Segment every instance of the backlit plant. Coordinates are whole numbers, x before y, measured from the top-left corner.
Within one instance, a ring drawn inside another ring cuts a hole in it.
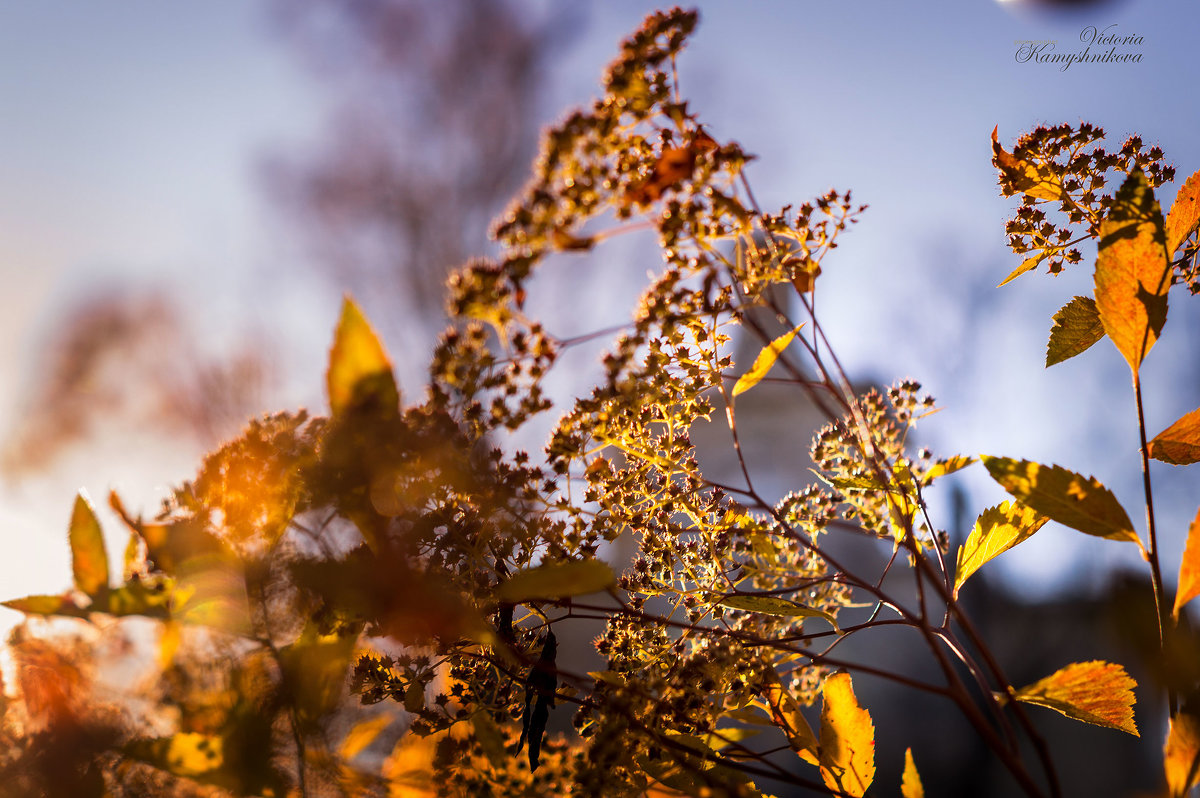
[[[1082,532],[1139,546],[1151,569],[1164,662],[1182,606],[1200,591],[1200,517],[1192,527],[1174,602],[1162,580],[1146,458],[1184,464],[1200,459],[1200,410],[1147,441],[1138,368],[1163,329],[1170,286],[1194,286],[1200,176],[1187,181],[1165,219],[1153,194],[1174,172],[1135,137],[1110,154],[1095,126],[1038,128],[1007,153],[992,135],[1003,193],[1023,197],[1007,233],[1024,262],[1009,279],[1044,263],[1052,274],[1083,259],[1078,243],[1098,242],[1095,297],[1077,297],[1056,314],[1046,364],[1060,362],[1108,336],[1132,367],[1146,478],[1146,538],[1101,483],[1066,469],[1002,457],[980,458],[1014,500],[985,510],[957,551],[930,519],[930,487],[975,459],[913,450],[913,429],[935,404],[908,378],[885,390],[855,391],[813,309],[825,259],[865,209],[839,190],[775,211],[759,208],[742,171],[750,156],[702,125],[680,92],[674,64],[698,18],[690,11],[652,14],[607,70],[603,97],[547,132],[531,181],[495,228],[500,257],[468,263],[448,284],[453,325],[440,339],[423,396],[401,396],[387,354],[356,305],[346,299],[327,366],[328,417],[288,412],[253,421],[242,436],[213,453],[152,519],[131,514],[114,494],[109,502],[131,531],[120,580],[111,575],[99,524],[86,498],[77,498],[70,525],[74,589],[6,602],[30,615],[153,618],[158,659],[135,707],[111,711],[58,626],[20,628],[11,643],[21,701],[7,705],[0,770],[16,785],[94,795],[221,791],[241,795],[757,795],[794,786],[859,797],[875,782],[875,724],[856,698],[853,677],[887,680],[954,704],[1027,795],[1061,795],[1053,755],[1028,717],[1026,703],[1135,735],[1133,681],[1117,663],[1074,662],[1028,686],[1011,684],[958,599],[978,568],[1053,520]],[[516,450],[510,436],[553,409],[542,384],[568,346],[526,311],[527,287],[550,256],[591,253],[612,235],[650,228],[656,233],[663,266],[603,359],[604,379],[562,411],[543,453]],[[769,502],[740,450],[738,398],[770,375],[828,419],[811,446],[818,482],[798,474],[791,493]],[[1187,701],[1200,676],[1182,665],[1170,687],[1166,779],[1174,796],[1196,783],[1200,722]],[[916,631],[940,680],[925,681],[843,654],[843,640],[898,626]],[[742,479],[720,485],[702,471],[690,436],[700,421],[729,424]],[[563,630],[602,620],[599,671],[575,672],[566,663]],[[843,534],[875,538],[883,566],[841,558],[828,543]],[[729,342],[737,329],[760,340],[761,351],[751,363],[733,362]],[[915,750],[905,755],[902,795],[923,796]],[[625,536],[636,543],[632,562],[607,564],[608,545]],[[548,733],[552,716],[571,716],[575,734]],[[384,738],[391,747],[381,764],[363,753]],[[764,309],[788,330],[774,337],[761,324]]]

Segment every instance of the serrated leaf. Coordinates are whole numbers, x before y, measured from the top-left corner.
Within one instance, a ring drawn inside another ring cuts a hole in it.
[[[928,485],[937,479],[956,472],[971,465],[976,462],[976,458],[962,455],[956,455],[934,463],[927,471],[922,478],[922,485]]]
[[[790,344],[797,333],[804,325],[802,324],[777,337],[763,348],[756,357],[749,371],[742,375],[736,382],[731,395],[735,397],[757,385],[767,374],[774,365],[778,357]]]
[[[399,392],[393,375],[391,363],[381,343],[357,305],[347,296],[344,301],[330,354],[326,379],[328,397],[332,413],[336,416],[353,407],[366,405],[393,411],[399,404]]]
[[[903,769],[901,792],[902,798],[924,798],[925,793],[913,757],[911,747],[906,749],[904,771]]]
[[[69,530],[69,538],[75,587],[80,591],[91,596],[97,595],[108,588],[109,575],[107,554],[101,528],[93,510],[85,495],[81,492],[77,495],[74,505]]]
[[[1036,164],[1023,160],[1004,150],[998,141],[998,125],[992,132],[993,162],[1006,178],[1016,192],[1023,193],[1038,199],[1053,200],[1061,200],[1067,196],[1057,176],[1050,170],[1042,171]],[[1010,195],[1015,192],[1005,190],[1005,196]]]
[[[1120,665],[1101,661],[1092,661],[1083,663],[1073,663],[1035,683],[1015,691],[1014,698],[1023,702],[1050,708],[1066,716],[1086,723],[1115,729],[1139,736],[1134,720],[1135,682]]]
[[[771,714],[774,725],[783,731],[791,748],[805,761],[819,766],[819,743],[811,727],[802,714],[799,704],[793,696],[784,689],[774,670],[768,670],[766,674],[767,683],[762,694]]]
[[[1197,228],[1200,223],[1200,170],[1190,176],[1179,189],[1165,222],[1165,234],[1168,257],[1173,257],[1178,249]]]
[[[1185,465],[1200,461],[1200,408],[1188,413],[1153,438],[1148,445],[1148,453],[1150,457],[1173,465]]]
[[[1049,255],[1051,250],[1044,250],[1028,258],[1027,258],[1002,281],[996,287],[1001,287],[1025,273],[1034,269]]]
[[[1076,296],[1053,315],[1054,323],[1048,340],[1045,366],[1049,367],[1073,357],[1085,351],[1104,337],[1105,332],[1094,300],[1089,297]]]
[[[59,615],[77,617],[84,617],[88,616],[88,610],[80,607],[68,596],[60,595],[33,595],[27,597],[0,602],[1,605],[26,614],[47,615]]]
[[[1177,591],[1173,610],[1174,616],[1178,619],[1180,611],[1184,605],[1200,594],[1200,510],[1190,525],[1184,553],[1181,559]]]
[[[955,596],[964,582],[983,565],[1027,539],[1045,524],[1049,519],[1032,508],[1016,502],[1004,502],[999,505],[985,510],[979,517],[972,532],[958,551],[954,590]]]
[[[723,597],[716,604],[734,609],[780,616],[801,617],[815,617],[824,619],[837,629],[836,621],[830,613],[803,605],[777,596],[741,594]]]
[[[1028,461],[981,455],[981,459],[992,477],[1019,501],[1057,522],[1087,534],[1114,540],[1126,540],[1141,545],[1140,540],[1126,512],[1112,493],[1093,477],[1086,477],[1055,465],[1046,466]]]
[[[554,599],[603,591],[615,585],[616,578],[612,568],[606,562],[596,559],[548,563],[515,573],[497,588],[496,596],[499,600],[515,604],[534,599]]]
[[[1173,798],[1185,798],[1194,786],[1200,783],[1200,718],[1190,712],[1187,705],[1169,721],[1169,729],[1164,748],[1164,768],[1169,795]]]
[[[344,738],[339,749],[340,756],[344,760],[350,760],[372,743],[393,721],[393,717],[386,714],[380,714],[357,723]]]
[[[1167,293],[1171,283],[1171,268],[1166,249],[1163,217],[1148,180],[1141,170],[1135,170],[1125,181],[1116,196],[1114,205],[1100,226],[1099,250],[1095,270],[1095,301],[1105,331],[1135,373],[1161,333],[1167,314]]]
[[[873,780],[875,772],[874,751],[874,728],[869,713],[860,706],[854,693],[850,675],[844,671],[827,676],[823,683],[823,703],[821,719],[820,754],[821,774],[826,785],[854,796],[862,797]]]

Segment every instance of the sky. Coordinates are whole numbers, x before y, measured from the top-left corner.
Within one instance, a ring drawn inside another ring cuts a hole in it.
[[[988,139],[994,126],[1006,145],[1037,124],[1086,120],[1105,127],[1114,146],[1133,131],[1162,146],[1182,178],[1200,167],[1200,110],[1187,93],[1200,77],[1191,39],[1200,14],[1191,0],[1123,0],[1075,16],[1055,16],[995,0],[816,2],[809,0],[715,0],[698,4],[702,22],[679,66],[683,90],[717,139],[736,139],[758,157],[747,172],[764,207],[802,202],[832,187],[850,190],[871,208],[826,264],[818,299],[828,334],[851,372],[886,384],[907,376],[920,380],[944,408],[921,433],[939,455],[986,452],[1055,463],[1097,475],[1141,519],[1136,427],[1127,368],[1111,344],[1049,370],[1041,367],[1051,314],[1072,297],[1092,290],[1090,261],[1054,279],[1040,273],[994,288],[1020,261],[1006,247],[1003,229],[1014,203],[998,195]],[[226,0],[166,5],[148,0],[99,5],[43,0],[0,4],[0,421],[0,430],[17,423],[36,351],[74,298],[108,285],[169,285],[186,296],[207,337],[236,337],[243,328],[270,328],[296,374],[275,397],[281,407],[319,403],[325,355],[341,291],[302,283],[265,290],[260,276],[297,255],[270,210],[259,167],[271,153],[300,147],[318,137],[335,97],[307,71],[272,28],[265,1]],[[60,592],[70,579],[65,534],[73,494],[85,488],[99,504],[114,486],[149,511],[172,483],[190,476],[201,452],[182,443],[103,437],[46,475],[0,484],[0,590],[7,596]],[[576,4],[578,29],[561,48],[546,76],[544,123],[593,98],[619,40],[656,6],[647,2],[590,0]],[[1055,528],[1010,552],[996,568],[1032,594],[1090,579],[1115,564],[1137,567],[1136,553]],[[1148,424],[1151,435],[1200,403],[1200,370],[1192,348],[1200,333],[1197,309],[1175,297],[1165,337],[1145,364]],[[1137,63],[1056,65],[1019,61],[1021,41],[1053,40],[1058,51],[1083,50],[1089,27],[1142,40],[1124,49],[1142,55]],[[1165,562],[1177,561],[1196,502],[1195,474],[1155,464]],[[975,512],[1006,497],[978,468],[962,476]],[[633,287],[614,292],[614,314],[622,314]],[[619,272],[643,275],[653,261]],[[112,547],[124,543],[110,522]],[[1165,210],[1175,188],[1159,193]]]

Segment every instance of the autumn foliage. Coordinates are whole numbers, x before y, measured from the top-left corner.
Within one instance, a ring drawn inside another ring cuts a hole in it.
[[[603,96],[547,132],[531,180],[493,230],[502,255],[466,264],[448,283],[453,324],[440,338],[423,392],[399,390],[388,353],[355,302],[345,299],[325,370],[328,415],[286,412],[252,421],[240,437],[215,450],[157,513],[137,513],[108,497],[130,538],[115,570],[90,499],[77,496],[69,523],[73,587],[5,602],[32,617],[10,641],[16,679],[0,712],[0,794],[143,795],[782,795],[799,787],[840,796],[923,795],[920,748],[906,750],[900,783],[877,784],[876,725],[855,684],[884,679],[956,707],[1023,793],[1033,796],[1070,794],[1031,716],[1040,707],[1160,743],[1160,731],[1134,725],[1135,691],[1170,708],[1163,781],[1175,796],[1197,784],[1200,670],[1174,661],[1165,697],[1138,687],[1119,663],[1071,662],[1029,685],[1011,684],[960,600],[974,573],[1051,522],[1142,551],[1152,575],[1161,657],[1169,661],[1184,604],[1200,592],[1200,515],[1191,528],[1175,601],[1163,581],[1153,511],[1144,530],[1104,485],[1081,472],[1009,456],[913,451],[914,427],[936,407],[913,379],[886,390],[855,391],[813,309],[824,261],[865,209],[840,190],[774,212],[758,207],[742,169],[751,156],[704,127],[676,83],[674,65],[698,19],[679,9],[650,16],[606,71]],[[1046,365],[1076,356],[1108,337],[1131,366],[1148,506],[1152,498],[1147,458],[1183,465],[1200,460],[1198,410],[1149,439],[1142,416],[1140,366],[1166,328],[1168,299],[1198,288],[1195,273],[1200,178],[1188,179],[1165,217],[1154,193],[1175,174],[1135,137],[1109,153],[1099,127],[1036,128],[1008,151],[991,136],[1002,193],[1021,199],[1007,233],[1023,262],[1004,282],[1044,265],[1051,274],[1083,262],[1082,242],[1097,244],[1094,297],[1074,297],[1053,319]],[[574,340],[554,336],[526,307],[527,287],[551,257],[585,257],[615,234],[654,229],[664,264],[603,359],[603,379],[560,412],[543,452],[520,450],[513,437],[553,410],[544,382]],[[767,380],[785,385],[826,417],[811,446],[816,482],[801,473],[781,501],[767,501],[738,444],[739,398]],[[1013,499],[980,512],[970,536],[957,547],[930,520],[936,482],[979,461]],[[937,678],[924,681],[844,653],[842,641],[896,626],[916,632]],[[700,422],[728,424],[742,479],[720,484],[700,468],[691,434]],[[101,637],[131,623],[120,685],[99,674]],[[602,667],[579,671],[566,632],[587,623]],[[883,560],[846,559],[832,542],[849,535],[869,538]],[[728,345],[735,331],[759,340],[753,362],[734,362]],[[608,558],[618,539],[635,547],[629,563]],[[765,308],[788,332],[772,336],[759,321]]]

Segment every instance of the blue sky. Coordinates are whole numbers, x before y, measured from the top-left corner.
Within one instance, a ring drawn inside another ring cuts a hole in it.
[[[926,434],[941,454],[983,452],[1023,456],[1096,473],[1141,518],[1128,371],[1110,344],[1048,371],[1041,366],[1051,314],[1074,295],[1091,291],[1089,263],[1057,278],[1031,274],[1002,289],[993,288],[1020,260],[1006,249],[1002,227],[1012,205],[996,189],[988,137],[994,125],[1006,143],[1038,123],[1091,121],[1106,128],[1114,144],[1133,131],[1162,146],[1183,177],[1200,167],[1200,108],[1191,97],[1200,75],[1191,40],[1200,15],[1191,0],[1129,0],[1071,19],[1015,13],[994,0],[815,2],[808,0],[701,1],[702,24],[681,63],[682,87],[718,139],[735,138],[759,157],[748,173],[764,206],[799,203],[831,187],[850,188],[872,208],[826,266],[819,302],[832,340],[853,371],[886,382],[910,375],[924,382],[946,409],[928,423]],[[109,280],[170,284],[187,292],[217,336],[248,323],[272,327],[309,379],[289,383],[281,403],[318,402],[326,343],[337,311],[338,293],[303,285],[265,295],[256,276],[296,255],[270,214],[256,168],[266,154],[313,140],[333,98],[271,32],[265,3],[230,0],[168,5],[148,0],[99,5],[43,0],[0,4],[0,276],[0,418],[12,418],[32,355],[67,300]],[[72,495],[82,485],[99,499],[116,485],[149,507],[169,482],[188,477],[199,452],[180,450],[150,456],[128,441],[101,441],[112,454],[77,458],[36,484],[0,485],[0,551],[21,553],[0,564],[5,593],[54,592],[66,586],[65,527]],[[618,41],[654,7],[653,3],[578,3],[581,28],[549,73],[543,112],[547,122],[594,96]],[[1195,305],[1175,299],[1165,338],[1147,362],[1148,410],[1151,434],[1200,403],[1200,380],[1192,346],[1200,331]],[[1006,556],[1002,569],[1039,585],[1072,570],[1079,579],[1123,556],[1120,547],[1055,529]],[[1018,40],[1055,39],[1059,50],[1077,51],[1087,25],[1142,37],[1140,64],[1019,64]],[[1195,479],[1163,465],[1161,516],[1168,562],[1177,558],[1195,503]],[[977,510],[1003,497],[981,472],[965,476]],[[1172,186],[1159,197],[1169,207]]]

